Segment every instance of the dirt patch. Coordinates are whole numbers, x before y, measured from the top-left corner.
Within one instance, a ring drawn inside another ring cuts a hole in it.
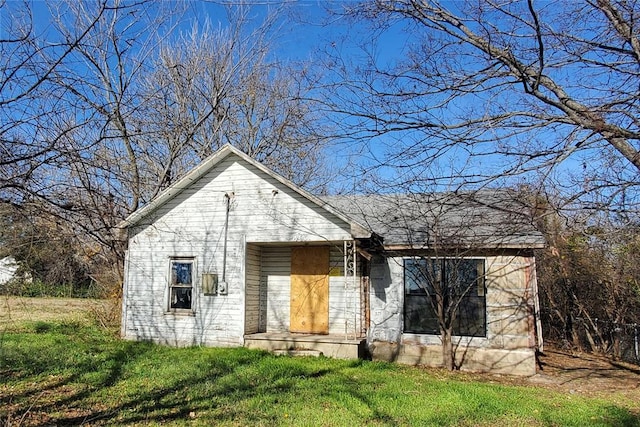
[[[545,352],[539,356],[537,373],[529,377],[523,377],[499,374],[479,373],[464,371],[449,372],[442,368],[427,368],[431,374],[444,380],[454,379],[460,381],[473,381],[511,386],[540,388],[563,394],[569,399],[573,396],[580,396],[605,400],[614,406],[626,409],[640,421],[640,366],[611,359],[607,357],[595,354],[568,351],[545,343]]]
[[[527,379],[530,383],[562,389],[575,393],[595,395],[602,394],[609,394],[621,392],[637,396],[640,403],[640,366],[613,360],[604,356],[587,353],[566,351],[551,347],[544,352],[539,358],[539,369],[536,375]]]
[[[564,393],[568,396],[573,395],[604,399],[617,406],[628,409],[634,415],[640,417],[640,366],[613,360],[603,356],[587,353],[567,351],[551,346],[546,346],[544,354],[540,355],[538,369],[536,375],[529,377],[518,377],[506,375],[478,374],[469,374],[471,380],[515,386],[543,388],[557,392]]]

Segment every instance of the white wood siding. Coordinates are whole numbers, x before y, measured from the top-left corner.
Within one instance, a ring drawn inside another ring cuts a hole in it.
[[[261,280],[263,288],[267,291],[263,292],[266,301],[266,332],[275,332],[288,331],[290,323],[290,295],[291,283],[290,279],[291,267],[291,247],[264,247],[262,253],[262,271]]]
[[[187,238],[203,239],[211,243],[221,242],[225,215],[226,202],[225,195],[233,193],[229,218],[229,236],[245,235],[247,242],[302,242],[346,240],[350,238],[350,227],[338,218],[314,204],[261,171],[257,170],[235,156],[231,155],[219,163],[214,169],[148,217],[142,220],[145,224],[136,229],[149,232],[148,228],[163,234],[162,243],[183,241]]]
[[[250,244],[247,245],[246,260],[246,271],[245,288],[246,292],[245,299],[246,303],[245,316],[245,334],[248,334],[260,332],[261,315],[260,294],[260,286],[261,278],[260,274],[261,268],[261,247]]]
[[[256,252],[250,251],[247,265],[244,251],[248,243],[306,242],[323,242],[350,239],[349,225],[238,157],[231,154],[188,188],[156,210],[130,230],[123,319],[123,336],[133,339],[145,339],[176,345],[242,345],[245,330],[252,331],[261,320],[255,308]],[[270,255],[265,247],[261,263],[266,272],[267,329],[288,327],[290,253],[285,263],[282,259],[272,265],[264,259]],[[193,316],[167,313],[169,259],[176,256],[194,257]],[[226,194],[231,195],[227,238],[226,271],[227,295],[204,296],[201,289],[201,274],[216,273],[222,282],[226,209]],[[252,301],[245,305],[245,292]],[[245,275],[245,264],[249,269]]]
[[[361,316],[361,308],[360,277],[346,279],[344,275],[344,250],[343,246],[332,245],[330,253],[330,267],[331,271],[329,287],[329,334],[344,334],[352,337],[359,336],[360,332]]]
[[[266,304],[266,332],[276,332],[289,331],[290,319],[290,299],[291,283],[290,279],[291,267],[291,247],[262,247],[262,267],[261,282],[264,290],[262,294]],[[358,334],[361,322],[361,306],[359,284],[359,278],[345,282],[343,266],[344,261],[342,247],[335,244],[330,247],[329,310],[329,334],[347,334],[351,336]]]
[[[219,254],[193,242],[191,247],[179,247],[172,250],[162,249],[150,250],[154,245],[140,241],[130,247],[129,252],[125,306],[126,318],[124,335],[129,338],[146,339],[173,345],[199,345],[203,344],[238,345],[242,344],[244,308],[243,283],[243,267],[240,261],[244,257],[242,245],[229,245],[227,259],[227,277],[228,295],[205,296],[201,289],[201,274],[206,273],[217,273],[221,282],[222,258]],[[175,256],[194,257],[192,306],[194,315],[168,313],[168,291],[169,259]]]

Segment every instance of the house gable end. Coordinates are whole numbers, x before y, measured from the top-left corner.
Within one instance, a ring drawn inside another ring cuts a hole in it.
[[[330,215],[349,225],[352,238],[367,238],[371,236],[372,232],[319,198],[307,192],[232,146],[227,144],[218,151],[164,191],[148,204],[134,212],[117,226],[121,229],[142,225],[143,219],[147,225],[151,222],[149,217],[157,217],[157,211],[184,192],[190,192],[199,186],[198,181],[211,179],[211,175],[220,164],[225,162],[230,156],[237,158],[236,161],[244,162],[247,168],[262,172],[264,178],[272,180],[274,185],[278,183],[281,189],[298,195],[298,198],[306,203],[315,205]]]
[[[281,242],[343,240],[351,240],[353,225],[310,200],[294,188],[282,182],[266,170],[259,168],[242,157],[231,154],[226,156],[189,184],[146,215],[138,219],[135,225],[130,226],[132,236],[144,231],[149,236],[158,235],[157,239],[177,241],[221,239],[220,232],[226,225],[231,235],[244,235],[248,242]]]

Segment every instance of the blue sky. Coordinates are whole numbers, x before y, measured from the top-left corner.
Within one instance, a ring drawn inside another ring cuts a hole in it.
[[[273,57],[283,62],[303,60],[319,61],[322,57],[321,48],[336,49],[345,57],[356,62],[358,57],[362,53],[353,41],[358,39],[369,40],[369,29],[362,24],[355,26],[342,17],[327,15],[325,7],[339,10],[355,3],[346,1],[276,1],[262,0],[253,2],[251,12],[257,26],[268,12],[283,5],[287,7],[289,13],[295,15],[295,20],[288,15],[283,15],[279,29],[275,36]],[[223,5],[224,1],[193,1],[187,3],[190,7],[189,12],[181,17],[180,30],[189,33],[195,21],[202,26],[207,20],[215,27],[219,25],[226,25],[226,16]],[[375,53],[380,63],[388,64],[403,58],[405,45],[416,36],[405,32],[397,25],[385,32],[383,37],[378,40]],[[48,31],[49,21],[46,1],[33,1],[29,3],[33,8],[38,33]],[[397,135],[388,135],[373,141],[371,154],[380,156],[384,145],[394,146]],[[580,159],[566,161],[565,168],[580,167]],[[178,7],[182,3],[165,1],[157,4],[170,9],[174,6]],[[19,8],[24,3],[14,0],[9,0],[10,6]],[[363,155],[359,160],[361,166],[371,160]],[[338,156],[336,162],[343,161],[344,157]],[[491,159],[484,159],[485,164],[491,163]],[[350,35],[349,39],[342,38]],[[441,114],[447,115],[446,111]]]

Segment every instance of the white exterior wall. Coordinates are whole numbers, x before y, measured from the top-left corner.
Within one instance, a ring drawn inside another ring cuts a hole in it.
[[[535,325],[533,321],[534,294],[535,262],[532,257],[513,255],[486,256],[475,256],[471,258],[484,258],[486,271],[485,281],[486,287],[487,337],[454,337],[454,343],[464,355],[465,361],[462,368],[514,374],[531,375],[535,373]],[[370,302],[371,308],[371,321],[368,339],[375,357],[377,344],[383,359],[393,354],[398,361],[415,364],[442,365],[440,335],[432,335],[403,333],[404,275],[402,257],[376,258],[372,261]],[[387,343],[392,346],[387,348],[377,343]]]
[[[331,273],[329,279],[329,333],[338,335],[343,334],[349,337],[359,337],[361,330],[362,305],[360,287],[360,276],[345,277],[344,266],[344,247],[332,246],[330,254],[330,265]]]
[[[254,330],[256,323],[255,313],[245,313],[245,292],[255,292],[256,271],[245,272],[245,256],[251,261],[249,269],[255,268],[258,257],[254,244],[284,242],[322,242],[347,240],[351,238],[349,225],[234,155],[229,155],[200,179],[174,198],[168,201],[130,230],[123,297],[123,316],[122,331],[125,338],[144,339],[175,345],[242,345],[246,321],[248,330]],[[168,313],[168,293],[169,259],[177,256],[195,258],[194,270],[193,315]],[[201,277],[203,273],[216,273],[222,282],[224,235],[226,204],[225,194],[232,194],[228,225],[226,267],[227,295],[204,296],[201,289]],[[260,262],[264,270],[269,264],[268,254],[261,247]],[[267,321],[273,321],[267,306]],[[253,248],[246,254],[246,247]]]
[[[0,259],[0,285],[1,285],[13,279],[18,268],[16,264],[14,259],[10,257]]]
[[[290,278],[291,268],[291,247],[262,247],[262,273],[261,280],[266,308],[266,332],[280,332],[289,330],[290,320],[290,295],[291,283]],[[329,334],[347,334],[351,336],[358,334],[361,320],[361,306],[359,284],[359,277],[354,280],[345,280],[343,267],[344,261],[342,248],[332,244],[330,251],[329,303]]]
[[[264,297],[263,304],[266,303],[266,308],[265,312],[266,320],[266,332],[289,331],[290,307],[290,283],[291,261],[291,247],[265,247],[263,250],[263,262],[261,282]]]
[[[245,295],[246,300],[245,317],[245,333],[256,333],[260,331],[261,322],[260,287],[261,278],[260,275],[262,251],[260,247],[249,244],[246,251]]]

